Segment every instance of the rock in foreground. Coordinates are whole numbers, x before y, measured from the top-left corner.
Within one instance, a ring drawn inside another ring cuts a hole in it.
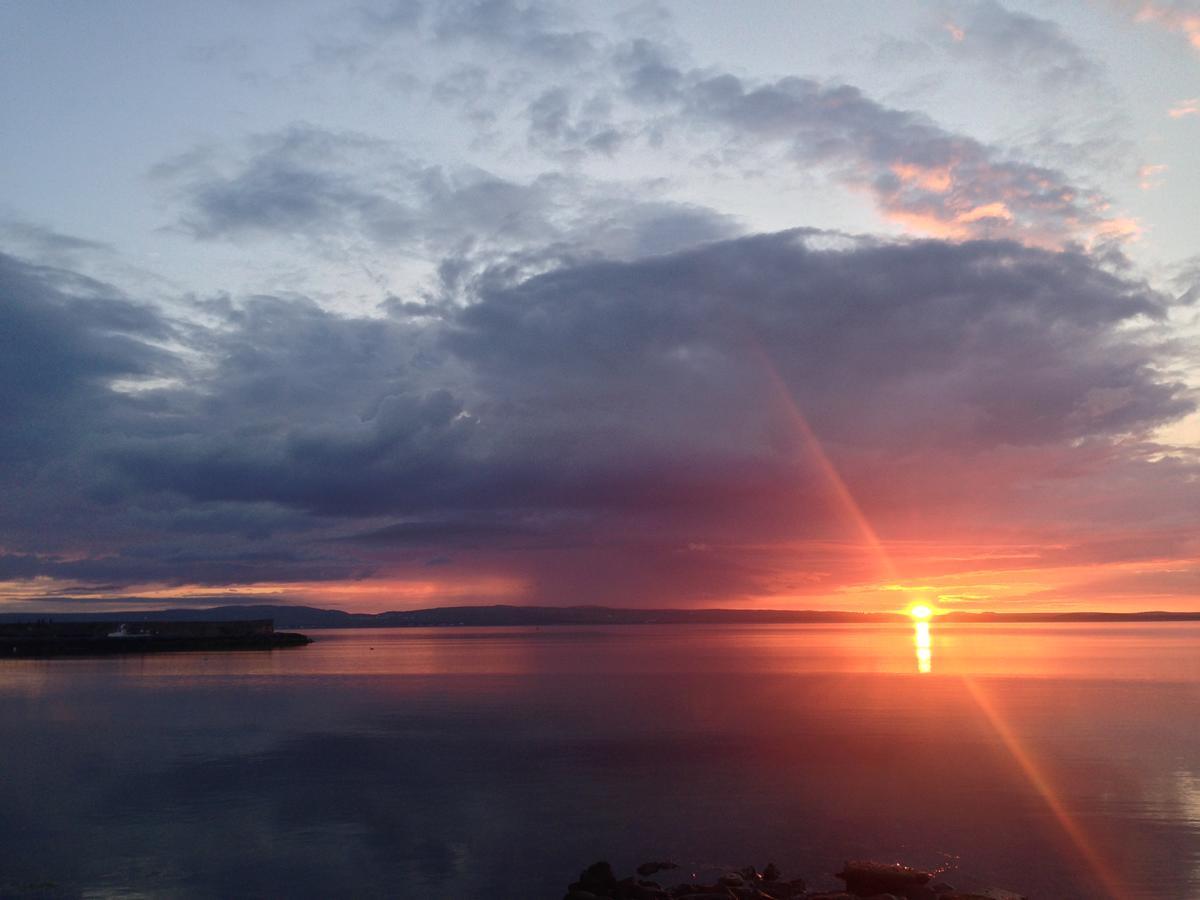
[[[837,876],[846,882],[846,891],[808,892],[802,879],[787,880],[772,862],[760,872],[752,866],[726,872],[710,883],[684,882],[666,886],[646,877],[679,867],[669,862],[646,862],[637,867],[637,875],[618,879],[607,861],[597,862],[585,869],[577,881],[569,885],[564,900],[863,900],[989,900],[1002,897],[1006,900],[1027,900],[1014,892],[991,888],[977,892],[958,891],[943,881],[932,882],[933,874],[903,865],[858,860],[848,862]]]
[[[842,872],[837,873],[837,877],[845,881],[847,892],[859,897],[868,897],[881,894],[904,892],[916,887],[923,886],[932,880],[932,873],[925,872],[900,864],[887,864],[862,860],[846,862]]]

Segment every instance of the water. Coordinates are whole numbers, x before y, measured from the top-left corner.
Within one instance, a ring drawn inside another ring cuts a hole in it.
[[[1117,897],[1200,898],[1200,625],[933,626],[927,642],[910,629],[887,626],[742,626],[314,631],[317,644],[285,651],[41,661],[0,660],[0,894],[33,896],[557,898],[585,864],[607,857],[622,874],[644,859],[673,858],[691,871],[769,861],[823,886],[845,858],[866,857],[948,868],[944,878],[962,888],[996,883],[1045,900]]]

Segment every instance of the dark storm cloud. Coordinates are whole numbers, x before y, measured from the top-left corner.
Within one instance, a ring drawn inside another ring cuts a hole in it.
[[[642,407],[647,421],[667,430],[685,423],[674,417],[704,417],[736,427],[741,396],[756,384],[752,361],[755,347],[777,368],[827,437],[859,443],[923,441],[922,434],[966,448],[987,443],[1049,442],[1142,428],[1175,417],[1187,408],[1173,385],[1158,384],[1145,347],[1116,338],[1118,324],[1142,317],[1158,318],[1165,300],[1098,269],[1083,254],[1043,254],[1011,244],[862,244],[843,251],[809,251],[802,234],[784,234],[718,244],[699,251],[628,264],[596,264],[551,273],[490,294],[462,312],[450,334],[452,346],[512,399],[528,393],[552,415],[564,381],[575,400],[603,410],[624,392],[628,397],[613,424],[623,429]],[[756,444],[751,430],[733,439]],[[848,414],[847,397],[853,395],[855,414]]]
[[[417,504],[426,484],[441,484],[470,469],[463,457],[473,426],[453,392],[435,382],[440,360],[427,335],[430,326],[408,322],[340,317],[306,300],[257,297],[228,308],[223,322],[205,336],[212,366],[202,394],[167,390],[159,396],[184,425],[171,434],[131,434],[113,445],[110,455],[122,477],[149,487],[177,490],[199,501],[258,500],[341,514],[391,508],[403,494]]]
[[[525,538],[543,535],[543,529],[521,523],[502,520],[496,521],[459,519],[455,520],[422,520],[396,523],[366,532],[353,534],[337,540],[366,544],[427,546],[431,545],[445,547],[474,546],[504,538]]]
[[[81,427],[119,414],[129,405],[109,388],[114,381],[178,374],[183,369],[177,357],[160,345],[173,337],[173,329],[154,307],[128,299],[115,288],[65,269],[32,265],[0,253],[0,413],[6,425],[6,440],[0,443],[0,457],[13,465],[23,463],[27,454],[39,452],[56,441],[72,441],[81,437]]]
[[[24,469],[5,473],[9,506],[1,516],[8,574],[113,584],[345,580],[399,563],[423,566],[438,547],[490,559],[495,570],[532,582],[538,598],[553,601],[581,571],[611,567],[629,602],[764,588],[773,569],[704,542],[718,536],[778,541],[841,532],[795,419],[797,408],[880,521],[903,506],[909,490],[934,485],[921,508],[970,493],[981,479],[999,493],[1121,460],[1134,438],[1193,409],[1186,391],[1161,374],[1169,348],[1154,339],[1169,300],[1078,253],[1055,254],[1001,242],[893,244],[808,231],[713,242],[685,252],[638,260],[564,264],[533,278],[484,275],[471,281],[466,305],[394,304],[387,319],[336,315],[304,299],[263,296],[203,303],[203,322],[182,326],[91,281],[3,259],[5,451],[22,456]],[[1184,517],[1193,465],[1159,471],[1165,510]],[[112,390],[113,379],[162,378],[133,393]],[[1016,468],[993,464],[1000,451],[1021,458]]]
[[[134,583],[218,585],[247,584],[265,581],[278,582],[342,581],[368,577],[371,567],[346,559],[281,549],[219,551],[211,548],[147,545],[112,556],[77,559],[29,554],[0,555],[0,580],[45,577],[90,588],[117,589]]]

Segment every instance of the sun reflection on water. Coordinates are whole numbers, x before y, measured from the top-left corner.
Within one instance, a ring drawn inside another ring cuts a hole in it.
[[[932,649],[930,629],[930,623],[926,620],[919,619],[914,622],[914,643],[918,673],[925,674],[932,672]]]
[[[922,604],[914,604],[908,608],[908,613],[914,621],[914,635],[913,639],[918,673],[927,674],[932,671],[932,646],[930,628],[930,620],[934,612],[929,605]]]

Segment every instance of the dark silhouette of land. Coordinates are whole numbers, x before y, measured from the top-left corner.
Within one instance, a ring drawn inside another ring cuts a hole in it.
[[[272,619],[195,619],[184,621],[164,619],[135,621],[115,619],[110,613],[101,620],[49,620],[45,617],[25,622],[0,621],[0,657],[44,657],[186,651],[259,650],[301,646],[312,641],[302,634],[276,632]]]
[[[454,606],[370,614],[292,605],[229,605],[203,609],[140,610],[117,612],[30,613],[0,613],[0,623],[40,620],[59,622],[85,622],[238,621],[272,619],[279,628],[308,628],[498,626],[685,625],[780,624],[898,624],[912,621],[903,613],[867,613],[840,611],[703,608],[697,609],[644,609],[598,606]],[[1200,612],[1151,611],[1124,613],[1079,611],[1071,612],[950,612],[936,615],[932,621],[952,623],[1119,622],[1200,622]]]

